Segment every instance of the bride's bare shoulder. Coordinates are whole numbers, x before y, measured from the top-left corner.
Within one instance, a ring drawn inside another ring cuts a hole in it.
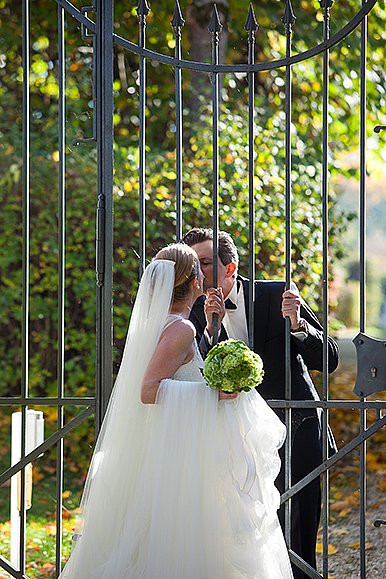
[[[183,342],[186,343],[192,342],[195,336],[195,328],[193,323],[186,319],[180,318],[177,319],[165,329],[162,335],[162,339],[166,339],[169,341]]]

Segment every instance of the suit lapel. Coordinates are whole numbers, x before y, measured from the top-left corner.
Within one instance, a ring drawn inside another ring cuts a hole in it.
[[[268,296],[267,292],[263,292],[263,286],[262,282],[256,281],[255,284],[255,294],[254,317],[254,350],[262,356],[264,349],[264,344],[267,330],[268,310],[267,296]],[[246,314],[248,331],[249,331],[249,280],[238,276],[243,285],[245,304],[245,310]]]

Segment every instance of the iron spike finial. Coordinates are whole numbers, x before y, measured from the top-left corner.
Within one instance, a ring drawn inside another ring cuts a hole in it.
[[[179,28],[183,26],[184,26],[185,22],[184,18],[183,18],[179,2],[179,0],[175,0],[175,5],[173,15],[173,17],[171,21],[171,24],[173,28]]]
[[[291,26],[295,23],[296,19],[296,18],[294,14],[291,2],[291,0],[286,0],[285,8],[284,13],[281,19],[285,26]]]
[[[223,27],[223,25],[221,24],[216,4],[214,4],[213,7],[211,18],[208,28],[211,33],[220,33]]]
[[[149,13],[150,11],[150,7],[147,1],[148,0],[139,0],[138,6],[136,10],[138,16],[142,16],[146,17]]]
[[[251,1],[249,8],[248,14],[244,27],[248,32],[254,32],[259,28],[259,24],[258,24],[255,16],[253,6]]]
[[[320,0],[320,4],[321,8],[325,9],[326,8],[330,9],[331,8],[333,4],[333,0]]]

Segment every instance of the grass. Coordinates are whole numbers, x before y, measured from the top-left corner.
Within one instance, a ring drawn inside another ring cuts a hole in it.
[[[55,578],[56,525],[55,521],[56,491],[56,481],[52,474],[34,483],[32,499],[32,506],[27,512],[26,539],[26,575],[32,579]],[[71,490],[63,491],[62,558],[63,563],[67,560],[71,552],[76,513],[79,502],[81,489],[75,487]],[[10,556],[10,532],[9,511],[9,489],[2,488],[0,494],[0,554],[9,560]],[[0,570],[0,579],[10,578],[8,574]]]
[[[29,578],[39,579],[45,577],[50,578],[55,577],[55,545],[56,527],[55,522],[50,521],[45,518],[40,517],[33,520],[27,521],[26,546],[26,557],[27,559],[26,572]],[[69,556],[71,551],[73,528],[75,517],[71,517],[63,521],[62,561],[66,561]],[[0,524],[1,547],[1,551],[8,559],[10,544],[10,521]],[[8,577],[8,575],[0,572],[0,579]]]

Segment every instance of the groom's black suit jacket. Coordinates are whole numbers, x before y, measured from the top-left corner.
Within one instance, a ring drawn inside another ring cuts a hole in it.
[[[263,383],[257,387],[259,392],[265,399],[285,399],[285,321],[281,312],[282,295],[285,290],[285,281],[255,281],[254,341],[254,349],[263,359],[265,373]],[[303,342],[293,335],[291,341],[291,381],[292,399],[302,400],[318,399],[318,395],[308,370],[315,370],[322,371],[323,329],[317,318],[310,308],[303,302],[300,313],[302,318],[306,321],[308,336]],[[205,299],[203,295],[197,300],[192,309],[190,319],[197,329],[197,339],[201,352],[204,358],[211,347],[204,334],[206,323],[203,306]],[[335,341],[329,337],[328,344],[329,372],[335,370],[338,363],[338,347]],[[238,278],[243,285],[247,320],[248,325],[249,298],[249,281],[239,276]],[[228,338],[225,329],[222,325],[219,342]],[[308,410],[300,410],[301,414],[308,416],[316,412]]]

